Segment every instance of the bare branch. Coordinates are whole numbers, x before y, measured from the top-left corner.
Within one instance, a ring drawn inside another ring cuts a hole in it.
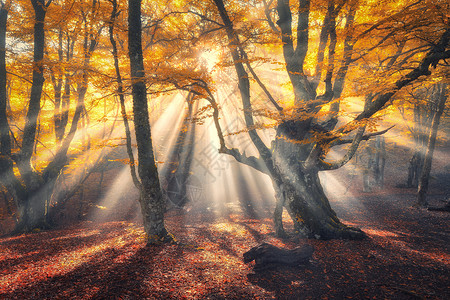
[[[36,143],[40,144],[42,147],[49,151],[52,156],[54,157],[55,155],[55,153],[43,143],[40,139],[36,138]],[[12,136],[15,142],[19,149],[21,149],[21,147],[14,135],[13,131],[10,129],[11,136]],[[14,127],[19,131],[23,133],[25,131],[20,128],[20,127],[15,124],[13,124],[9,127]]]
[[[214,20],[209,18],[204,15],[191,10],[188,11],[188,12],[198,16],[203,20],[206,20],[207,21],[215,24],[222,28],[226,27],[225,26],[225,25],[218,22]]]
[[[368,140],[373,137],[385,134],[387,132],[394,127],[396,126],[394,125],[384,130],[367,134],[362,136],[361,141],[366,140]],[[334,141],[328,146],[331,147],[332,147],[340,145],[348,144],[353,142],[353,139],[339,139]]]
[[[413,134],[415,133],[415,131],[408,123],[406,119],[406,117],[404,113],[404,107],[398,107],[398,109],[401,115],[405,125],[406,125],[409,131]]]
[[[429,67],[436,67],[439,61],[450,58],[450,50],[447,50],[450,38],[450,28],[447,28],[441,37],[437,44],[436,44],[430,49],[422,60],[419,65],[402,78],[398,80],[392,87],[388,88],[386,92],[369,97],[376,100],[371,101],[359,115],[351,122],[331,133],[330,141],[337,139],[340,134],[344,133],[348,133],[354,130],[354,124],[359,122],[372,116],[383,108],[386,104],[400,89],[416,80],[421,76],[426,76],[431,74]]]
[[[367,35],[374,30],[378,29],[380,26],[387,22],[392,20],[393,19],[397,16],[404,14],[405,11],[418,4],[422,2],[422,0],[419,0],[405,7],[400,11],[396,13],[393,15],[387,15],[389,16],[385,18],[376,23],[359,35],[357,39],[358,39]]]
[[[360,127],[357,133],[353,139],[352,144],[345,155],[339,160],[335,162],[327,162],[321,159],[318,160],[320,170],[324,171],[325,170],[334,170],[339,168],[346,164],[353,156],[356,152],[363,137],[364,132],[366,126],[365,125],[361,127]]]
[[[270,0],[267,4],[267,1],[265,0],[263,0],[264,7],[264,11],[266,16],[266,20],[273,31],[277,33],[281,33],[280,32],[276,27],[271,17],[270,12],[270,6],[273,2],[273,0]]]
[[[244,117],[246,125],[248,129],[248,133],[253,143],[257,149],[261,157],[270,170],[271,173],[275,172],[272,160],[272,154],[269,148],[264,143],[254,127],[254,121],[252,111],[252,105],[250,95],[250,84],[248,74],[243,65],[241,54],[237,51],[241,44],[238,36],[233,27],[233,24],[229,17],[222,0],[214,0],[215,3],[223,22],[224,22],[227,35],[229,42],[229,47],[238,79],[238,84],[244,111]]]
[[[249,61],[247,54],[241,45],[238,47],[240,48],[240,52],[243,54],[245,62],[246,65],[253,77],[264,92],[266,94],[270,101],[276,108],[281,113],[283,109],[276,101],[266,87],[261,81],[255,72]]]
[[[238,149],[234,148],[231,149],[226,147],[223,132],[220,125],[219,120],[219,108],[214,96],[211,91],[207,85],[203,80],[198,80],[203,84],[199,86],[201,86],[207,93],[209,97],[205,99],[209,101],[213,108],[213,118],[216,129],[220,142],[220,146],[219,153],[227,154],[232,156],[239,162],[247,165],[253,168],[266,174],[270,174],[264,162],[263,159],[252,156],[248,157],[244,154],[241,154]]]
[[[220,149],[219,148],[219,153],[227,154],[232,156],[239,162],[254,168],[255,169],[259,171],[268,175],[270,175],[270,173],[262,159],[252,156],[248,157],[244,154],[246,153],[242,154],[235,148],[230,149],[225,147]]]

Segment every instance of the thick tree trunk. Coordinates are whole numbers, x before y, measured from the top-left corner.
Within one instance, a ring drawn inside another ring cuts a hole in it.
[[[325,94],[315,97],[317,85],[310,82],[306,76],[303,68],[308,49],[310,0],[299,0],[298,5],[296,38],[293,38],[291,4],[286,0],[277,0],[278,24],[281,31],[281,39],[286,67],[294,92],[296,109],[294,114],[295,120],[284,119],[278,127],[277,135],[270,150],[263,142],[254,128],[253,112],[250,95],[249,75],[242,62],[248,59],[244,47],[240,42],[238,33],[233,29],[233,24],[227,13],[223,0],[214,0],[227,34],[230,51],[236,72],[243,108],[245,121],[249,136],[259,153],[260,158],[243,156],[238,149],[230,149],[226,147],[216,115],[215,120],[221,146],[219,151],[233,156],[237,160],[271,176],[277,199],[274,220],[277,234],[283,235],[282,215],[285,206],[298,230],[308,236],[325,239],[336,238],[362,238],[366,235],[360,230],[346,226],[341,223],[332,209],[320,183],[318,175],[319,170],[333,170],[341,167],[351,159],[363,138],[366,140],[374,135],[364,135],[365,125],[359,128],[353,139],[341,141],[337,136],[354,131],[356,123],[366,120],[382,109],[397,91],[424,75],[429,75],[429,66],[436,66],[437,62],[448,57],[449,53],[442,50],[449,44],[450,32],[447,28],[438,43],[429,50],[418,66],[399,80],[387,91],[374,96],[369,94],[364,109],[352,122],[352,126],[343,126],[333,132],[333,136],[319,140],[315,136],[325,135],[334,129],[338,120],[334,117],[327,121],[321,122],[313,116],[332,99],[335,91],[338,98],[342,91],[347,70],[352,61],[352,45],[354,41],[349,34],[344,43],[344,60],[337,74],[333,76],[336,36],[335,27],[327,30],[330,37],[330,43],[328,49],[328,63]],[[351,147],[339,161],[331,163],[324,161],[329,148],[344,143],[351,143]],[[340,8],[330,1],[329,10],[329,24],[332,28]],[[352,27],[356,6],[352,5],[347,15],[346,30]],[[338,105],[333,105],[331,111],[335,113],[339,110]],[[335,76],[335,90],[333,91],[331,82]]]
[[[141,182],[140,191],[140,201],[144,224],[144,228],[148,239],[149,244],[168,241],[172,241],[172,236],[168,234],[164,222],[164,215],[166,204],[162,194],[157,169],[154,158],[149,120],[147,99],[141,37],[141,0],[129,0],[128,29],[128,44],[130,63],[132,86],[133,106],[135,130],[138,152],[138,171]]]
[[[35,14],[34,25],[34,40],[33,71],[31,91],[27,114],[22,143],[22,147],[18,161],[17,161],[19,169],[27,189],[32,190],[36,189],[38,184],[30,161],[32,156],[35,143],[38,115],[39,116],[40,110],[40,103],[44,81],[44,68],[43,63],[45,39],[44,23],[47,8],[43,0],[33,0],[32,2]]]
[[[35,14],[34,25],[34,40],[33,73],[31,91],[24,131],[21,150],[17,160],[16,160],[23,182],[25,186],[24,191],[18,201],[19,220],[16,231],[23,231],[32,229],[33,225],[41,219],[45,210],[39,203],[41,199],[43,182],[39,175],[34,170],[31,164],[31,159],[35,145],[36,133],[38,117],[40,112],[40,103],[44,81],[44,67],[42,62],[44,55],[45,36],[44,25],[47,6],[43,0],[33,0],[32,2]]]
[[[279,189],[284,199],[284,205],[287,209],[295,225],[296,230],[302,235],[309,238],[324,239],[324,240],[340,238],[349,239],[361,239],[366,236],[361,230],[347,226],[341,222],[334,211],[330,206],[329,201],[322,188],[317,171],[311,171],[304,173],[299,170],[294,174],[286,175],[285,179]],[[283,231],[277,228],[278,233]]]
[[[276,232],[283,235],[284,231],[281,226],[282,222],[280,221],[282,209],[281,203],[286,208],[295,225],[295,230],[302,235],[310,238],[323,239],[345,238],[346,239],[361,239],[366,236],[361,230],[344,225],[339,219],[330,205],[327,197],[323,190],[318,174],[318,169],[314,167],[306,167],[305,163],[313,145],[307,144],[293,143],[286,139],[278,138],[274,146],[274,161],[282,179],[281,184],[274,182],[275,189],[277,194],[277,205],[275,218]],[[278,134],[283,136],[283,130],[279,130]]]
[[[11,150],[12,146],[11,142],[10,131],[7,114],[7,85],[6,56],[6,38],[7,20],[9,7],[2,3],[0,9],[0,184],[6,187],[13,197],[16,202],[18,201],[18,197],[16,193],[14,193],[14,186],[13,182],[15,178],[13,170],[13,162],[11,158]],[[16,180],[16,184],[19,185],[19,184]]]

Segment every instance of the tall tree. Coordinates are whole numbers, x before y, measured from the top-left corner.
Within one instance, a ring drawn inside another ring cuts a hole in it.
[[[16,201],[25,193],[19,181],[14,177],[13,167],[14,163],[11,154],[12,147],[11,143],[10,128],[7,115],[7,81],[6,58],[6,35],[8,14],[10,7],[10,1],[1,1],[0,4],[0,183],[4,185]]]
[[[17,202],[19,207],[20,217],[17,230],[19,231],[31,229],[36,225],[42,226],[45,207],[44,203],[45,199],[43,187],[46,184],[42,182],[42,178],[36,173],[31,164],[31,159],[36,139],[36,131],[41,105],[41,99],[44,82],[44,64],[43,64],[45,40],[45,29],[44,31],[45,19],[47,10],[52,1],[45,2],[44,0],[31,0],[35,15],[34,22],[34,30],[33,35],[34,39],[33,60],[33,70],[31,90],[22,142],[22,148],[15,161],[20,172],[25,188],[20,189],[25,192],[24,197],[20,197]]]
[[[146,84],[142,48],[142,43],[141,4],[141,0],[129,0],[128,15],[128,47],[130,62],[132,94],[133,102],[134,124],[138,154],[138,171],[140,182],[138,186],[140,193],[140,202],[143,218],[145,231],[147,235],[147,240],[149,244],[172,241],[172,236],[167,232],[164,222],[164,214],[166,206],[165,200],[162,194],[156,165],[154,155],[151,134],[147,99]]]
[[[5,169],[0,179],[14,199],[17,206],[19,221],[15,230],[17,232],[27,231],[36,228],[45,228],[49,226],[49,218],[50,200],[53,194],[56,182],[63,169],[69,162],[68,152],[75,135],[79,121],[84,110],[84,99],[87,88],[87,67],[89,59],[97,44],[101,31],[86,33],[83,48],[83,58],[84,66],[79,86],[77,103],[67,135],[61,140],[48,164],[42,164],[36,168],[36,145],[38,141],[38,124],[43,105],[42,97],[45,79],[44,73],[49,62],[44,59],[46,42],[45,35],[46,16],[52,1],[31,0],[34,13],[33,46],[33,62],[31,88],[20,150],[16,153],[12,152],[7,142],[2,144],[5,164],[1,164]],[[98,2],[94,0],[91,9],[95,10]],[[8,118],[2,119],[4,123],[8,126]],[[14,165],[18,167],[18,173],[13,170]],[[55,109],[55,115],[60,113]],[[0,109],[4,112],[3,105]],[[6,130],[4,136],[6,142]]]
[[[10,131],[6,113],[7,105],[7,82],[6,59],[6,36],[7,22],[8,12],[10,4],[9,1],[5,3],[2,0],[0,3],[0,147],[0,153],[3,157],[11,154],[11,144],[9,131]]]
[[[276,194],[277,202],[274,218],[277,234],[284,235],[282,223],[282,211],[284,206],[291,216],[297,230],[307,236],[324,239],[335,238],[361,238],[366,236],[361,230],[344,225],[340,221],[331,207],[319,179],[319,171],[338,169],[350,160],[361,142],[386,131],[364,134],[369,118],[385,107],[395,93],[421,76],[430,74],[430,67],[434,67],[443,59],[450,57],[448,47],[450,31],[443,23],[437,25],[437,33],[420,63],[392,83],[366,95],[366,106],[353,120],[337,128],[338,119],[335,113],[340,107],[331,104],[329,117],[325,118],[320,116],[322,108],[334,100],[338,102],[350,64],[359,58],[355,53],[354,46],[362,36],[366,36],[396,18],[382,18],[358,36],[352,34],[353,22],[357,5],[356,1],[327,1],[328,10],[322,26],[318,50],[317,61],[318,70],[322,69],[324,50],[328,40],[328,54],[323,93],[318,95],[318,88],[317,78],[321,78],[320,72],[310,79],[306,73],[306,56],[311,49],[310,38],[310,14],[312,7],[310,0],[299,0],[296,12],[296,36],[292,27],[294,26],[293,7],[288,0],[277,0],[276,6],[282,51],[287,73],[292,86],[295,102],[293,113],[288,115],[276,106],[280,114],[280,120],[276,130],[276,135],[271,148],[267,147],[259,136],[254,122],[250,91],[249,73],[257,80],[248,59],[245,48],[234,25],[222,0],[214,0],[228,38],[229,48],[237,76],[245,120],[249,136],[258,151],[260,157],[247,157],[236,149],[227,149],[219,126],[218,128],[219,137],[222,136],[220,152],[234,156],[239,161],[266,173],[271,177]],[[343,6],[347,5],[345,19],[347,29],[345,33],[343,54],[339,70],[335,71],[335,56],[337,17]],[[361,49],[360,58],[381,46],[393,35],[398,35],[401,30],[411,30],[423,26],[412,23],[403,27],[403,20],[398,22],[394,20],[390,31],[385,31],[378,41],[375,47]],[[332,147],[345,144],[351,144],[343,158],[332,162],[326,161],[326,157]],[[417,2],[403,8],[395,16],[405,20],[420,7]],[[394,63],[404,52],[390,57]],[[267,95],[272,103],[274,98]],[[348,135],[356,131],[352,138]],[[409,59],[406,53],[404,60]]]

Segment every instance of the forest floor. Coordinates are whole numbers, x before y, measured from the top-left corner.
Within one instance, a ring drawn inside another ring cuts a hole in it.
[[[291,234],[290,238],[284,240],[274,237],[271,207],[256,217],[246,216],[238,203],[228,203],[219,212],[201,205],[193,206],[191,210],[173,209],[167,213],[167,227],[177,240],[176,244],[146,247],[143,229],[139,221],[123,221],[123,217],[117,216],[110,220],[73,222],[59,229],[14,236],[0,236],[0,299],[352,299],[450,299],[450,213],[430,211],[413,207],[416,200],[415,190],[397,187],[406,173],[407,157],[401,148],[391,160],[397,163],[386,169],[386,186],[369,193],[361,193],[361,178],[351,174],[350,169],[333,171],[326,181],[334,177],[345,183],[339,187],[331,181],[326,185],[331,204],[344,223],[361,228],[369,237],[361,241],[335,240],[325,241],[301,239]],[[243,264],[243,253],[263,242],[290,249],[307,243],[313,245],[315,251],[308,265],[296,267],[281,267],[258,273],[253,271],[253,263]],[[450,170],[447,157],[443,157],[433,176],[428,198],[432,206],[443,206],[450,195]],[[85,197],[95,198],[96,180],[90,180]],[[285,216],[286,230],[293,232],[292,222]],[[114,186],[113,176],[104,186]],[[129,210],[120,202],[122,210]],[[401,164],[398,158],[405,158]],[[127,191],[129,197],[136,198]]]
[[[337,240],[325,241],[300,239],[295,237],[283,241],[274,236],[272,222],[269,216],[256,219],[247,217],[230,206],[228,212],[218,215],[210,211],[190,210],[173,210],[168,213],[166,225],[177,238],[178,244],[145,247],[142,225],[127,221],[114,221],[99,223],[87,221],[61,229],[0,238],[0,299],[297,299],[450,299],[450,250],[449,213],[429,211],[412,207],[415,200],[413,193],[406,189],[393,188],[367,194],[353,195],[344,201],[332,199],[332,204],[344,222],[362,228],[368,235],[367,240],[357,241]],[[314,245],[315,251],[309,264],[295,268],[282,267],[258,273],[252,271],[252,265],[243,264],[243,253],[264,241],[282,247],[291,248],[307,243]],[[436,195],[430,199],[437,205],[441,205],[442,195]],[[287,223],[287,229],[292,230],[292,224]]]

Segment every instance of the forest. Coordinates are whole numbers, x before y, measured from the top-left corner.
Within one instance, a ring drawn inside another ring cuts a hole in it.
[[[0,0],[0,299],[450,299],[450,138],[450,2],[440,0],[71,0]]]

